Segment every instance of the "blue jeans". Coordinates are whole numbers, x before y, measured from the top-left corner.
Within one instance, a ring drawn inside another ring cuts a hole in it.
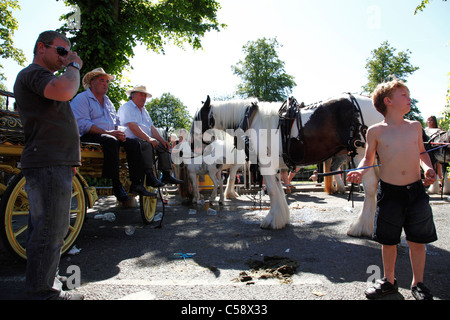
[[[71,166],[54,166],[56,167],[33,168],[24,168],[22,171],[26,179],[25,189],[28,195],[30,210],[28,217],[28,234],[26,248],[27,258],[26,281],[27,292],[30,299],[55,299],[60,295],[62,284],[56,277],[60,260],[62,246],[69,229],[73,171]]]

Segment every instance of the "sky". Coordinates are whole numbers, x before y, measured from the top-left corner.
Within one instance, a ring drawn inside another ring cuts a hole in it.
[[[219,98],[233,95],[240,80],[233,73],[231,67],[244,59],[243,46],[249,41],[255,41],[260,38],[276,38],[282,47],[278,49],[279,58],[285,62],[285,71],[294,77],[297,84],[292,94],[297,100],[308,104],[318,102],[345,92],[360,93],[363,85],[367,83],[367,73],[365,66],[372,51],[386,41],[399,52],[410,50],[410,62],[421,69],[406,79],[412,97],[418,100],[418,106],[424,119],[433,114],[437,116],[444,110],[450,70],[450,3],[439,0],[432,0],[423,13],[413,14],[419,0],[220,0],[222,8],[218,13],[218,21],[229,26],[219,32],[214,31],[206,34],[202,41],[203,49],[197,52],[187,46],[183,49],[170,45],[165,48],[165,55],[148,52],[143,46],[135,47],[135,56],[132,60],[133,71],[128,75],[131,86],[139,84],[145,85],[155,98],[169,92],[185,104],[192,116],[208,95]],[[20,23],[14,37],[15,46],[23,50],[27,58],[27,64],[32,62],[32,52],[34,44],[40,32],[61,27],[59,17],[70,10],[60,1],[50,0],[18,0],[22,11],[15,11],[14,15]],[[8,81],[3,82],[11,92],[17,73],[23,68],[11,60],[2,60]],[[83,74],[89,70],[81,70]]]

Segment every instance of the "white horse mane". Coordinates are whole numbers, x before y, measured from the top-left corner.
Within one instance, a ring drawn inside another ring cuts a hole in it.
[[[220,123],[216,123],[216,128],[224,130],[236,127],[239,123],[235,123],[241,120],[244,116],[247,107],[254,103],[258,104],[258,109],[261,115],[269,121],[273,120],[267,118],[278,117],[278,112],[283,102],[268,102],[260,101],[256,98],[249,98],[247,99],[239,99],[224,101],[215,101],[211,102],[211,112],[213,113],[214,117]],[[329,101],[344,98],[348,99],[349,95],[345,93],[336,97],[331,97],[322,101],[310,104],[307,105],[304,110],[308,110],[315,109],[320,106]],[[371,105],[371,99],[365,96],[354,94],[355,97],[363,101],[368,101]]]
[[[224,130],[234,128],[238,125],[240,120],[244,117],[246,109],[254,103],[258,104],[258,109],[261,115],[265,117],[269,117],[278,116],[278,111],[281,106],[281,102],[262,102],[255,98],[250,98],[248,99],[237,100],[221,101],[215,101],[211,103],[211,111],[213,114],[216,121],[216,128]]]

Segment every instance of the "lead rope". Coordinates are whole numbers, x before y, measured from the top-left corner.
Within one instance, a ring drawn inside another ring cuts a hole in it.
[[[347,200],[350,201],[351,199],[352,203],[352,208],[354,208],[354,204],[353,193],[355,185],[356,184],[352,183],[350,188],[349,195]],[[353,166],[353,168],[356,168],[354,161],[354,157],[352,157],[351,160],[351,166]]]
[[[443,165],[443,177],[442,181],[441,196],[441,200],[443,200],[444,196],[444,191],[445,181],[447,178],[447,169],[448,165]],[[444,151],[444,161],[445,161],[447,154],[447,148],[445,148]]]

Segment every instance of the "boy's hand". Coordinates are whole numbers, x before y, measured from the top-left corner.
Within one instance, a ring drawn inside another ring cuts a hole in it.
[[[437,179],[437,178],[436,174],[434,170],[430,168],[430,169],[427,170],[424,175],[425,176],[424,183],[424,184],[426,187],[432,185]]]
[[[354,184],[358,184],[361,183],[363,174],[362,176],[361,172],[357,171],[353,171],[349,173],[348,173],[347,177],[347,181]]]

